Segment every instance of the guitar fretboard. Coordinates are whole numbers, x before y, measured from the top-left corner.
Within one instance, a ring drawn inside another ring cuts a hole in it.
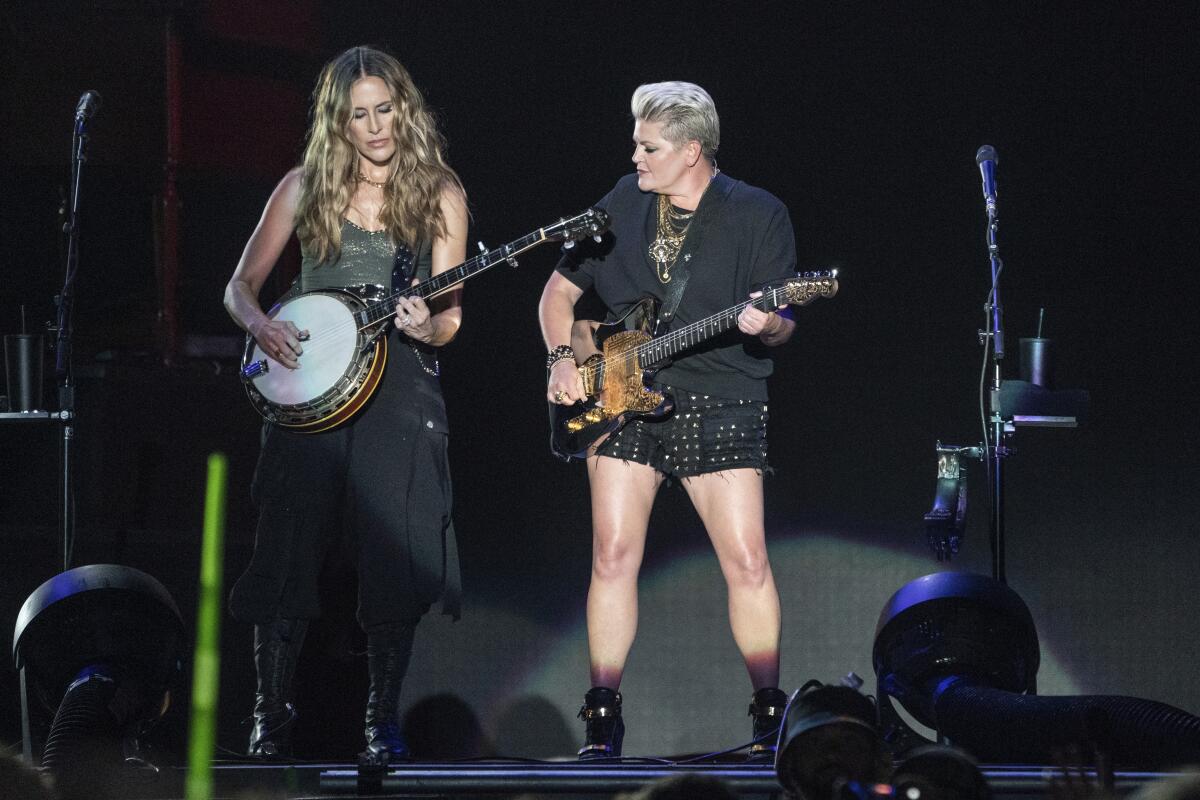
[[[624,360],[636,357],[636,364],[643,366],[657,363],[697,345],[734,327],[741,312],[749,305],[763,310],[780,305],[780,289],[770,289],[758,298],[749,299],[709,317],[636,346],[630,350],[609,356],[598,363],[580,368],[586,383],[593,383],[597,388],[602,387],[607,362],[615,357]]]
[[[799,288],[817,289],[817,295],[830,296],[836,292],[836,270],[805,273],[800,279],[765,288],[761,296],[743,301],[729,308],[679,329],[636,345],[628,350],[610,354],[600,361],[579,367],[586,385],[602,389],[608,361],[620,358],[625,368],[621,372],[626,375],[634,366],[643,368],[656,364],[735,327],[742,311],[749,306],[765,311],[791,303],[806,304],[814,295],[797,294]]]
[[[653,364],[671,357],[678,353],[695,346],[736,326],[738,317],[747,306],[753,306],[761,310],[777,305],[777,291],[772,290],[769,295],[765,294],[761,297],[744,301],[730,308],[640,345],[636,349],[640,364]]]

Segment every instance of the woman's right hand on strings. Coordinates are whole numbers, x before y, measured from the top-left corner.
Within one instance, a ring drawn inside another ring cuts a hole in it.
[[[298,369],[300,366],[298,358],[303,352],[302,342],[308,339],[308,331],[300,331],[292,321],[267,319],[251,332],[259,346],[266,354],[288,369]]]
[[[549,374],[546,397],[549,402],[562,405],[570,405],[587,399],[581,375],[573,359],[568,358],[557,361],[551,368]]]

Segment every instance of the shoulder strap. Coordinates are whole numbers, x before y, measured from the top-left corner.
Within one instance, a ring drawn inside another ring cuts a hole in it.
[[[675,267],[672,281],[668,286],[666,294],[654,324],[655,333],[665,330],[670,323],[678,306],[690,275],[685,264]]]
[[[682,296],[690,275],[688,268],[689,263],[694,254],[698,252],[705,232],[723,205],[737,182],[718,172],[702,199],[683,243],[674,268],[673,276],[654,326],[655,335],[665,330],[672,320]]]
[[[414,277],[428,280],[429,274],[414,275],[414,269],[416,265],[416,257],[413,251],[404,243],[398,243],[393,266],[392,281],[392,288],[395,293],[401,291],[410,285]],[[414,353],[421,368],[427,373],[435,377],[440,377],[440,365],[436,348],[421,344],[406,338],[405,340]]]
[[[413,251],[405,243],[398,243],[393,264],[392,279],[392,291],[399,291],[408,286],[413,278],[413,269],[415,258]]]

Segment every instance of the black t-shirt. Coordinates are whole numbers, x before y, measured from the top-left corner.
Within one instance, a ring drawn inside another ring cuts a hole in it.
[[[669,329],[675,330],[735,306],[764,283],[794,277],[796,265],[794,231],[784,204],[770,193],[718,173],[702,198],[673,270],[686,263],[690,277]],[[658,194],[638,190],[636,175],[627,175],[597,205],[610,213],[610,228],[602,243],[581,245],[566,251],[556,269],[583,290],[594,289],[608,311],[608,322],[620,317],[629,307],[649,295],[662,300],[669,285],[661,283],[647,249],[656,236]],[[757,336],[748,336],[733,328],[677,355],[672,363],[658,373],[655,379],[671,386],[716,397],[767,400],[766,379],[774,368],[768,349]]]

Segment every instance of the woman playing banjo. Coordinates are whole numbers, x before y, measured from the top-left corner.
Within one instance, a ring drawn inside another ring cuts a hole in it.
[[[447,613],[458,615],[458,565],[452,525],[445,408],[429,350],[452,341],[461,325],[460,293],[455,290],[428,305],[419,298],[399,298],[383,376],[368,404],[345,424],[319,433],[299,433],[267,421],[251,492],[260,513],[252,562],[231,591],[230,608],[237,619],[253,623],[257,687],[249,754],[265,757],[288,757],[295,712],[291,704],[291,680],[308,622],[320,613],[316,581],[330,546],[352,547],[359,574],[358,621],[367,633],[370,688],[366,709],[366,757],[381,762],[408,756],[399,728],[399,698],[418,620],[439,597]],[[314,93],[312,121],[302,165],[289,172],[273,192],[225,291],[225,308],[268,358],[268,368],[303,371],[305,346],[316,347],[316,338],[285,319],[271,319],[259,305],[258,294],[293,232],[302,245],[301,292],[366,284],[390,286],[400,247],[415,255],[415,275],[422,280],[463,262],[468,221],[464,188],[442,156],[443,140],[410,75],[396,59],[376,50],[356,46],[325,65]]]

